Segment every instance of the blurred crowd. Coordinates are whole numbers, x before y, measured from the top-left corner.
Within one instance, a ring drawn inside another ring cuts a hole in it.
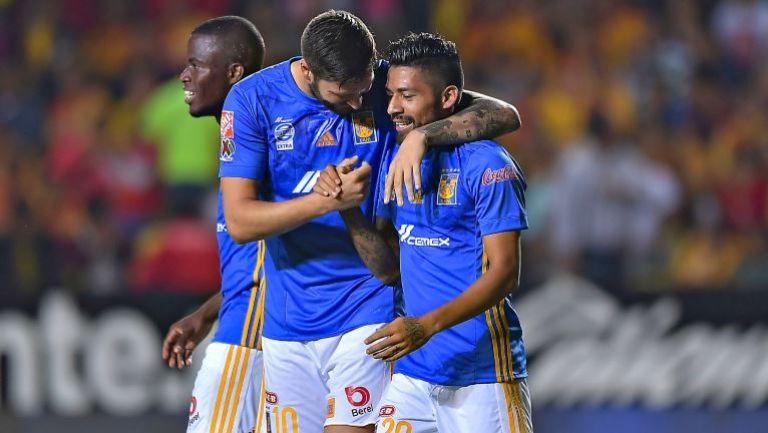
[[[524,281],[529,285],[563,270],[583,275],[608,290],[660,291],[697,289],[754,290],[768,288],[768,0],[571,0],[553,1],[519,0],[359,0],[0,0],[0,290],[35,292],[57,286],[88,293],[164,291],[209,292],[218,288],[218,266],[214,224],[218,131],[214,119],[192,119],[188,114],[178,76],[185,62],[186,39],[191,29],[206,17],[235,13],[251,19],[265,36],[268,64],[297,54],[300,31],[312,16],[328,7],[352,10],[370,24],[380,46],[407,31],[436,31],[456,41],[464,61],[467,86],[513,103],[520,109],[524,128],[503,138],[527,172],[530,230],[524,237]]]

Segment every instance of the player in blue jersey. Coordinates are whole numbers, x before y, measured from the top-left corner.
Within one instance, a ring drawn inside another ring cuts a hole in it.
[[[230,235],[240,243],[265,239],[266,296],[264,342],[267,428],[274,432],[373,432],[378,402],[389,379],[389,366],[365,355],[364,338],[394,317],[394,290],[389,284],[398,280],[397,263],[368,270],[345,227],[344,217],[372,220],[376,198],[366,193],[369,181],[377,181],[384,150],[395,141],[395,131],[387,113],[385,87],[387,64],[376,60],[373,36],[360,19],[344,11],[328,11],[314,18],[304,30],[301,43],[303,57],[292,58],[253,75],[234,85],[223,107],[222,119],[232,119],[232,128],[222,134],[230,152],[221,156],[220,173],[225,213]],[[417,168],[427,144],[445,144],[456,140],[458,134],[495,135],[513,130],[519,125],[515,108],[500,101],[468,93],[465,103],[472,106],[447,120],[431,133],[416,131],[402,146],[416,155]],[[360,168],[340,176],[345,193],[342,199],[311,193],[316,179],[326,165],[354,156],[362,163]],[[334,211],[359,206],[360,210],[344,216]]]
[[[530,400],[526,380],[527,370],[520,323],[511,305],[511,294],[519,282],[520,232],[528,227],[523,195],[525,183],[521,169],[503,148],[491,141],[480,140],[458,145],[430,149],[422,165],[423,181],[421,193],[401,207],[382,203],[377,210],[378,224],[393,223],[399,237],[399,255],[406,314],[379,329],[367,339],[368,353],[379,359],[396,362],[392,382],[382,401],[378,431],[384,433],[400,431],[481,432],[528,432],[532,430]],[[391,97],[388,110],[397,128],[398,141],[403,141],[409,130],[451,115],[462,92],[463,74],[455,44],[435,35],[423,33],[409,35],[392,43],[388,51],[389,68],[387,89]]]
[[[254,430],[261,387],[262,355],[258,348],[264,293],[259,286],[263,285],[263,250],[255,243],[239,245],[233,242],[227,233],[219,192],[219,204],[217,232],[222,280],[221,290],[194,312],[172,325],[163,343],[163,357],[171,367],[182,368],[190,364],[192,351],[208,333],[217,317],[219,324],[212,342],[208,347],[194,385],[187,432],[250,432]],[[254,25],[243,17],[225,16],[205,21],[192,31],[187,46],[188,63],[180,75],[190,114],[195,117],[214,116],[224,132],[232,126],[227,120],[220,117],[225,98],[232,85],[262,67],[265,48],[262,37]],[[227,142],[221,142],[220,155],[228,153]]]

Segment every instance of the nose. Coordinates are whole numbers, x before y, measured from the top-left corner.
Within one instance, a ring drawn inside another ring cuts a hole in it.
[[[399,99],[396,95],[393,95],[390,99],[387,109],[388,115],[393,116],[402,113],[402,108]]]
[[[189,68],[187,67],[185,67],[181,72],[179,76],[179,79],[183,82],[185,83],[190,81],[189,72]]]
[[[348,105],[355,110],[358,110],[362,105],[362,95],[360,95],[354,97],[347,101]]]

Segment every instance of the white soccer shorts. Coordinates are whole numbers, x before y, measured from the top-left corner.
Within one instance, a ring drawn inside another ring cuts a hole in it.
[[[383,324],[363,326],[341,335],[308,342],[280,341],[263,338],[262,343],[264,352],[266,403],[262,432],[281,433],[313,433],[322,432],[325,425],[340,425],[363,426],[375,424],[378,414],[378,404],[391,376],[390,364],[367,355],[364,340]]]
[[[376,433],[461,433],[472,432],[495,433],[532,433],[532,423],[530,397],[526,379],[520,379],[513,382],[469,385],[465,386],[448,386],[436,385],[401,374],[395,374],[382,400]]]
[[[201,366],[196,378],[193,391],[187,433],[249,433],[255,431],[257,408],[260,400],[262,381],[262,351],[240,346],[213,342],[208,346]]]

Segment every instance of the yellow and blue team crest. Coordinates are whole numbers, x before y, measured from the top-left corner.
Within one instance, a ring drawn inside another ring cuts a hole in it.
[[[449,172],[447,173],[442,173],[440,178],[437,199],[437,205],[457,205],[456,190],[459,172]]]
[[[374,142],[378,140],[377,132],[375,128],[374,116],[372,111],[364,111],[352,114],[352,119],[354,127],[354,141],[356,145],[366,144]]]

